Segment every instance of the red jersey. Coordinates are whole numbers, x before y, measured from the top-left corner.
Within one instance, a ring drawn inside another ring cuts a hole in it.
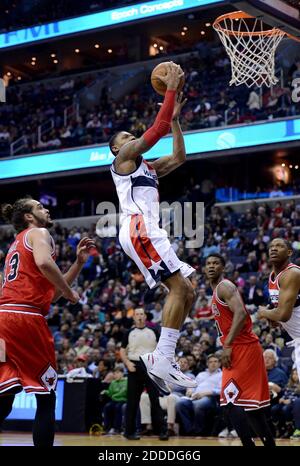
[[[233,319],[233,313],[228,305],[224,302],[219,299],[217,292],[220,283],[224,282],[229,280],[222,280],[217,286],[214,291],[211,305],[214,316],[216,323],[216,325],[221,343],[223,344],[227,337],[231,328]],[[258,337],[254,333],[252,330],[252,322],[250,317],[244,305],[244,308],[247,313],[247,317],[244,326],[240,332],[234,340],[233,345],[240,344],[247,344],[258,341]]]
[[[2,290],[0,297],[0,308],[7,310],[12,309],[27,311],[30,308],[45,315],[48,313],[55,291],[54,285],[41,273],[34,260],[32,247],[29,244],[27,238],[30,228],[28,228],[17,235],[15,240],[10,247],[5,261],[4,278]],[[54,242],[51,236],[52,248],[52,257],[55,261],[55,255]]]

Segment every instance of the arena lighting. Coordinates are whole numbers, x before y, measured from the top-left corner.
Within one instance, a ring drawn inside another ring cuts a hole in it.
[[[96,49],[100,48],[100,45],[99,44],[95,44],[94,46]]]
[[[56,56],[55,52],[54,54],[53,52],[51,55],[51,58],[55,58]]]
[[[10,77],[11,76],[11,72],[7,72],[7,76]]]
[[[58,62],[57,58],[56,60],[55,58],[53,61],[54,64],[57,64]]]
[[[293,167],[293,165],[289,165],[289,168],[292,169]]]
[[[189,29],[186,27],[187,26],[183,27],[183,31],[187,31]]]
[[[207,130],[201,130],[190,132],[184,134],[187,156],[205,154],[213,154],[219,156],[227,156],[229,150],[238,153],[239,149],[276,144],[280,143],[285,146],[288,142],[300,140],[300,117],[289,120],[272,121],[265,123],[258,123],[251,125],[243,125]],[[6,179],[30,176],[38,176],[42,174],[63,172],[82,169],[88,169],[109,166],[114,159],[107,144],[86,147],[22,156],[17,156],[7,159],[0,159],[0,179]],[[146,160],[154,159],[172,153],[173,138],[170,136],[163,138],[149,151],[145,155]],[[242,162],[244,154],[240,152],[239,156]],[[282,168],[280,163],[279,168]]]
[[[285,163],[282,163],[281,166],[284,167],[285,167]]]
[[[36,57],[32,57],[32,61],[36,61]]]
[[[79,53],[80,51],[77,47],[75,50],[75,53]]]
[[[33,60],[31,63],[32,66],[35,66],[36,64],[35,60],[34,62]]]
[[[158,46],[157,42],[156,44],[155,42],[153,45],[154,48],[157,48]]]
[[[163,45],[162,47],[161,45],[159,48],[160,51],[163,51],[164,49]]]
[[[202,30],[201,33],[201,35],[205,35],[205,31]]]
[[[211,23],[207,22],[209,23],[205,23],[206,28],[207,27],[210,27],[211,25]]]
[[[109,49],[106,51],[110,54],[113,52],[112,49]]]
[[[164,15],[195,8],[217,4],[222,4],[223,0],[154,0],[156,1],[139,3],[129,6],[100,12],[45,24],[38,25],[31,27],[7,32],[0,35],[0,49],[35,42],[77,33],[121,24]]]
[[[17,80],[21,80],[22,79],[20,75],[19,77],[18,75]]]
[[[295,169],[299,169],[299,166],[297,165],[296,164]]]

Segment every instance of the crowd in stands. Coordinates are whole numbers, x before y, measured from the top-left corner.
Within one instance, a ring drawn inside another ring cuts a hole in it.
[[[266,320],[257,321],[256,316],[257,307],[268,302],[267,282],[270,271],[267,253],[267,245],[272,238],[281,236],[291,241],[295,254],[294,261],[300,265],[300,205],[293,200],[284,204],[279,203],[272,209],[268,205],[255,204],[243,214],[235,212],[232,208],[213,207],[205,222],[205,245],[200,249],[185,249],[185,239],[171,237],[172,245],[178,256],[197,270],[192,282],[197,294],[195,304],[182,329],[176,352],[182,368],[195,376],[201,386],[207,365],[210,371],[209,355],[214,354],[213,368],[220,373],[218,355],[221,350],[210,307],[212,292],[203,271],[205,259],[210,253],[217,252],[222,254],[226,260],[226,276],[236,284],[243,297],[253,322],[254,331],[258,336],[264,350],[269,350],[269,362],[265,357],[272,396],[272,414],[275,432],[280,436],[294,434],[294,438],[300,438],[299,410],[300,390],[299,382],[292,368],[291,349],[285,346],[288,337],[280,327],[272,328]],[[69,230],[56,223],[52,232],[56,245],[57,263],[62,270],[68,269],[76,256],[76,246],[82,236],[88,235],[96,239],[97,248],[84,267],[76,285],[81,300],[74,306],[61,299],[51,306],[48,322],[54,337],[59,375],[69,377],[84,376],[100,378],[106,395],[112,396],[118,386],[123,394],[119,401],[125,403],[125,384],[119,381],[124,377],[120,351],[124,334],[133,324],[133,315],[136,308],[143,307],[147,314],[147,325],[160,329],[162,309],[166,296],[166,291],[162,286],[149,291],[141,274],[121,249],[116,238],[98,238],[95,232],[95,224],[86,229],[73,228]],[[177,393],[176,412],[181,434],[188,435],[196,431],[187,421],[193,405],[180,399],[184,393]],[[0,264],[2,268],[5,254],[12,237],[5,229],[0,228]],[[217,427],[209,426],[218,434],[224,427],[224,423]],[[215,399],[210,407],[220,414]],[[208,434],[206,424],[197,433]],[[105,429],[111,432],[113,426],[106,421]],[[174,416],[168,422],[173,430],[175,421]],[[145,424],[149,425],[149,418],[144,412]],[[199,420],[196,408],[195,415],[199,426]],[[111,405],[104,412],[110,413]],[[220,377],[216,376],[217,386]]]
[[[136,0],[93,0],[89,2],[82,1],[74,2],[71,0],[61,0],[54,2],[47,0],[22,0],[14,3],[8,0],[1,1],[0,33],[8,31],[37,25],[81,15],[95,13],[103,10],[107,10],[120,7],[125,7],[132,4],[137,3]]]
[[[152,124],[159,108],[158,103],[160,99],[151,87],[149,76],[145,76],[145,81],[132,92],[118,101],[113,99],[109,88],[103,88],[98,104],[87,110],[79,107],[79,116],[74,118],[65,125],[64,116],[64,109],[72,103],[74,94],[87,86],[97,78],[97,72],[87,77],[68,77],[65,82],[58,84],[54,81],[29,85],[12,85],[7,88],[7,104],[0,107],[0,156],[8,156],[10,152],[10,144],[22,136],[26,137],[22,153],[28,153],[107,142],[115,131],[126,130],[139,136]],[[258,89],[242,89],[238,87],[229,87],[231,69],[230,62],[223,49],[209,47],[210,52],[201,46],[198,51],[192,53],[184,60],[178,56],[178,60],[185,72],[186,80],[184,91],[188,101],[183,110],[181,120],[183,131],[209,128],[234,124],[254,123],[259,120],[267,120],[295,115],[300,113],[299,103],[293,103],[291,97],[292,86],[283,87],[276,85],[272,91],[265,88],[262,97]],[[38,140],[38,126],[52,118],[55,126]],[[300,69],[300,62],[291,69],[291,79]]]

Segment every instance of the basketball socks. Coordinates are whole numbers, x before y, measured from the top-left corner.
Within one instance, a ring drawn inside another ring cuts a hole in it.
[[[55,406],[56,396],[53,389],[49,395],[36,395],[37,409],[34,423],[33,428],[33,440],[34,446],[39,447],[49,447],[53,446],[54,441],[55,427]]]
[[[265,411],[262,409],[255,410],[246,412],[247,418],[253,429],[258,436],[266,447],[275,447],[276,444],[266,418]]]
[[[2,424],[6,418],[10,413],[12,409],[14,399],[15,395],[9,395],[5,396],[1,396],[0,399],[0,429]]]
[[[175,351],[177,343],[179,336],[179,330],[165,327],[161,327],[161,334],[156,348],[154,352],[164,356],[172,362],[174,359]]]
[[[237,433],[244,447],[255,447],[255,444],[253,440],[251,435],[251,431],[248,423],[245,411],[240,407],[236,406],[231,403],[229,403],[226,407],[227,412],[229,419]]]

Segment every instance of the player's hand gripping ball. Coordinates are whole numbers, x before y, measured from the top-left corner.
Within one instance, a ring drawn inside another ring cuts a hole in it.
[[[169,62],[165,62],[158,64],[153,70],[151,76],[151,83],[154,89],[157,93],[161,95],[165,95],[167,87],[167,84],[160,78],[162,77],[166,77],[167,75]],[[177,90],[178,93],[182,91],[185,81],[185,77],[183,72],[179,82]]]

